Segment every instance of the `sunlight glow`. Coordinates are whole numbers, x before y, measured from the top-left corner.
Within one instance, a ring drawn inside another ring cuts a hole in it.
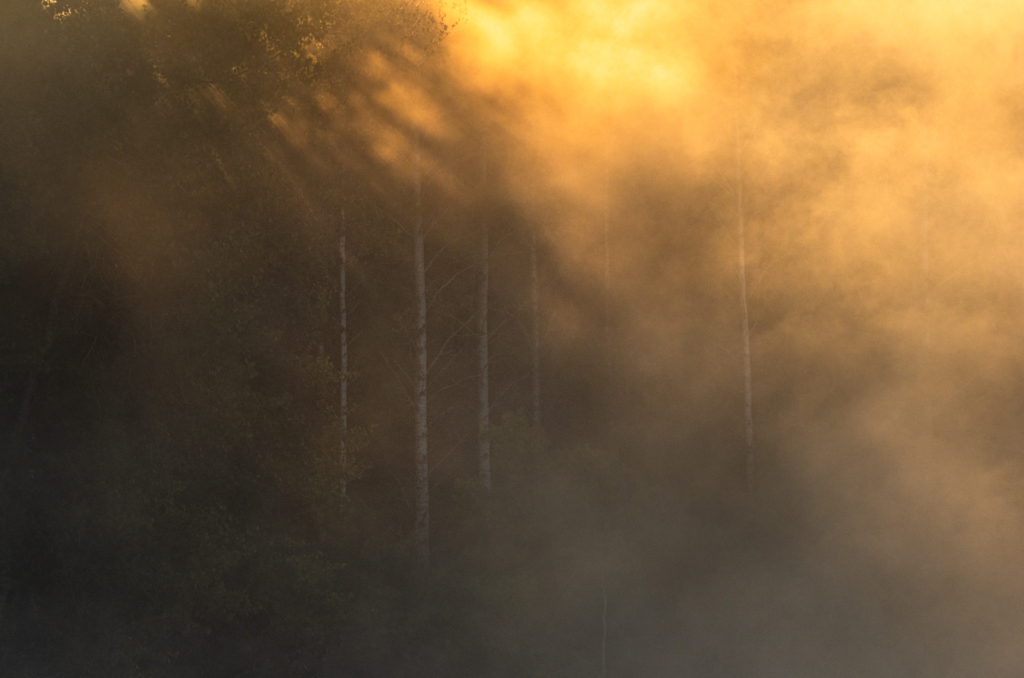
[[[664,31],[666,23],[677,20],[679,11],[672,3],[658,2],[624,3],[594,3],[574,1],[565,3],[524,2],[506,5],[477,1],[469,6],[467,26],[453,36],[455,54],[472,72],[477,84],[491,88],[517,81],[568,89],[588,99],[599,100],[613,96],[629,106],[679,104],[698,85],[699,69],[683,40]]]
[[[151,6],[148,0],[120,0],[120,6],[123,11],[137,19],[142,19],[146,11],[151,9]]]

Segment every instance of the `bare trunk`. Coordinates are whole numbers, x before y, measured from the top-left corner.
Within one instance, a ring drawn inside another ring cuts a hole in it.
[[[347,291],[346,287],[347,261],[346,241],[347,229],[345,212],[343,207],[341,213],[340,258],[339,276],[340,280],[340,369],[341,373],[340,388],[340,421],[341,425],[340,464],[341,473],[340,486],[342,499],[347,496],[348,457],[347,452],[348,420],[348,348],[347,325]]]
[[[415,139],[414,176],[415,213],[413,230],[414,248],[415,290],[417,309],[415,336],[416,370],[414,399],[415,403],[415,545],[417,559],[423,568],[429,567],[429,487],[427,405],[427,311],[424,250],[424,225],[421,194],[422,188],[419,137],[418,132]]]
[[[923,307],[925,323],[924,342],[926,351],[930,349],[931,341],[931,295],[930,272],[930,227],[928,214],[923,221],[922,234],[922,277],[923,299]]]
[[[932,340],[932,289],[930,272],[931,264],[931,226],[932,214],[931,195],[933,179],[931,175],[934,170],[929,170],[926,180],[926,202],[923,213],[921,236],[921,264],[923,303],[924,326],[924,340],[926,355],[930,352]]]
[[[922,282],[922,308],[924,319],[923,337],[924,341],[922,360],[925,384],[923,409],[925,433],[929,438],[933,435],[934,427],[934,401],[930,381],[931,376],[932,332],[932,295],[930,271],[931,239],[930,234],[931,218],[929,206],[926,206],[922,226],[921,270]]]
[[[753,492],[755,476],[753,441],[754,443],[754,428],[752,406],[752,387],[751,364],[750,331],[746,280],[745,227],[743,196],[742,148],[737,123],[736,130],[736,158],[737,208],[739,243],[739,262],[743,325],[743,347],[745,402],[744,414],[746,453],[746,478],[748,491]]]
[[[607,159],[605,165],[604,188],[603,239],[604,259],[603,281],[604,285],[603,324],[603,334],[606,369],[606,376],[610,376],[612,355],[611,346],[611,329],[610,262],[610,168]]]
[[[601,652],[601,674],[602,678],[606,678],[607,674],[607,593],[606,586],[602,584],[602,629]]]
[[[535,231],[531,238],[530,254],[531,266],[531,327],[532,331],[531,342],[531,385],[532,397],[531,422],[535,427],[541,424],[540,365],[540,329],[538,259],[537,252],[537,236]]]
[[[613,374],[612,364],[613,356],[611,321],[611,269],[610,226],[611,197],[610,192],[610,158],[606,156],[604,169],[603,202],[603,304],[602,333],[604,360],[604,373],[601,388],[604,405],[604,428],[603,433],[606,445],[611,445],[614,428],[614,418],[616,413],[615,390],[612,380]]]
[[[478,293],[477,330],[479,346],[478,358],[479,362],[478,403],[478,437],[479,475],[481,483],[487,490],[491,490],[491,475],[489,414],[490,410],[489,395],[489,372],[488,301],[489,273],[489,237],[488,226],[485,221],[480,227]],[[486,182],[486,164],[484,168]]]

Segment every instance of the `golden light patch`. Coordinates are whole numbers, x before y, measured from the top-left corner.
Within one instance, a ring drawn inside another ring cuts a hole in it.
[[[452,48],[468,76],[481,86],[492,88],[525,81],[535,85],[559,87],[591,102],[603,98],[605,105],[614,103],[608,96],[613,94],[620,102],[631,101],[633,105],[677,103],[697,86],[699,70],[688,51],[688,42],[667,27],[681,19],[678,5],[662,2],[621,3],[551,3],[527,2],[504,5],[475,1],[469,8],[467,25],[453,36]]]
[[[151,9],[151,6],[148,0],[120,0],[120,8],[126,13],[138,19],[142,19],[146,11]]]

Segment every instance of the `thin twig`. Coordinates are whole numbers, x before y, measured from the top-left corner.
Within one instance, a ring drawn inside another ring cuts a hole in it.
[[[493,411],[497,407],[498,403],[515,385],[524,380],[528,375],[524,374],[510,382],[493,400],[489,410]]]
[[[447,347],[451,340],[461,332],[472,320],[472,319],[462,322],[461,322],[458,328],[457,328],[451,333],[449,335],[442,345],[434,359],[428,366],[428,373],[430,372],[433,366],[440,357],[444,354]]]
[[[435,301],[442,291],[448,287],[453,281],[467,271],[475,267],[475,264],[470,264],[461,269],[454,274],[439,288],[433,294],[428,303],[428,308],[432,307]]]
[[[395,366],[393,365],[391,360],[381,351],[381,354],[384,359],[385,363],[396,377],[402,388],[403,393],[406,397],[410,405],[414,405],[414,401],[409,389],[409,387],[398,373]],[[412,381],[399,366],[398,366],[406,380]]]

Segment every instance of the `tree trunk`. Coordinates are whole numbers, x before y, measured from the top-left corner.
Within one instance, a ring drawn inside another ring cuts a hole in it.
[[[531,341],[531,386],[532,396],[531,423],[535,426],[539,426],[541,422],[540,365],[540,325],[539,302],[539,287],[537,241],[537,236],[535,230],[531,237],[530,255],[531,267],[531,328],[532,332]]]
[[[606,585],[602,584],[602,627],[601,650],[601,674],[602,678],[607,678],[607,594]]]
[[[478,439],[479,473],[480,480],[485,489],[491,490],[491,471],[489,417],[490,408],[489,397],[488,295],[489,279],[489,235],[487,222],[483,221],[480,227],[477,323],[479,372],[478,393]],[[486,163],[484,169],[484,179],[486,182]]]
[[[339,276],[340,280],[340,412],[341,433],[340,452],[340,468],[341,472],[340,485],[341,495],[343,500],[347,495],[348,456],[347,451],[348,421],[348,348],[347,325],[347,291],[346,287],[347,265],[346,237],[347,233],[346,215],[343,207],[341,213],[340,258]]]
[[[603,395],[604,424],[602,433],[605,445],[611,445],[614,429],[614,420],[617,410],[615,399],[615,388],[613,384],[613,356],[611,318],[612,299],[611,294],[611,268],[610,223],[611,202],[610,187],[610,157],[606,156],[604,167],[603,190],[603,253],[602,350],[604,354],[604,373],[600,391]]]
[[[610,168],[607,158],[605,164],[603,214],[603,248],[604,252],[603,281],[604,288],[603,311],[603,337],[605,357],[606,379],[610,377],[611,373],[612,352],[611,347],[611,304],[610,281]],[[605,383],[605,389],[610,388],[610,384]]]
[[[742,307],[745,404],[744,413],[746,453],[746,478],[748,491],[753,492],[755,479],[754,452],[753,446],[754,438],[754,427],[752,407],[752,387],[751,364],[750,331],[746,277],[745,236],[745,226],[743,194],[742,150],[738,122],[736,128],[736,159],[737,209],[739,244],[740,287]]]
[[[921,244],[922,311],[924,324],[923,333],[923,348],[921,358],[921,367],[924,383],[924,400],[923,405],[924,431],[930,444],[934,433],[934,417],[935,403],[931,381],[932,375],[932,311],[931,252],[931,204],[926,204],[922,221]],[[930,194],[931,188],[930,176],[927,186]],[[930,200],[930,196],[926,196],[926,200]]]
[[[422,183],[419,133],[415,136],[414,163],[414,184],[415,210],[413,230],[414,250],[415,289],[417,310],[415,334],[416,371],[414,389],[415,415],[415,551],[420,565],[424,568],[429,567],[429,478],[428,455],[427,392],[427,310],[424,247],[424,224],[422,204]]]

